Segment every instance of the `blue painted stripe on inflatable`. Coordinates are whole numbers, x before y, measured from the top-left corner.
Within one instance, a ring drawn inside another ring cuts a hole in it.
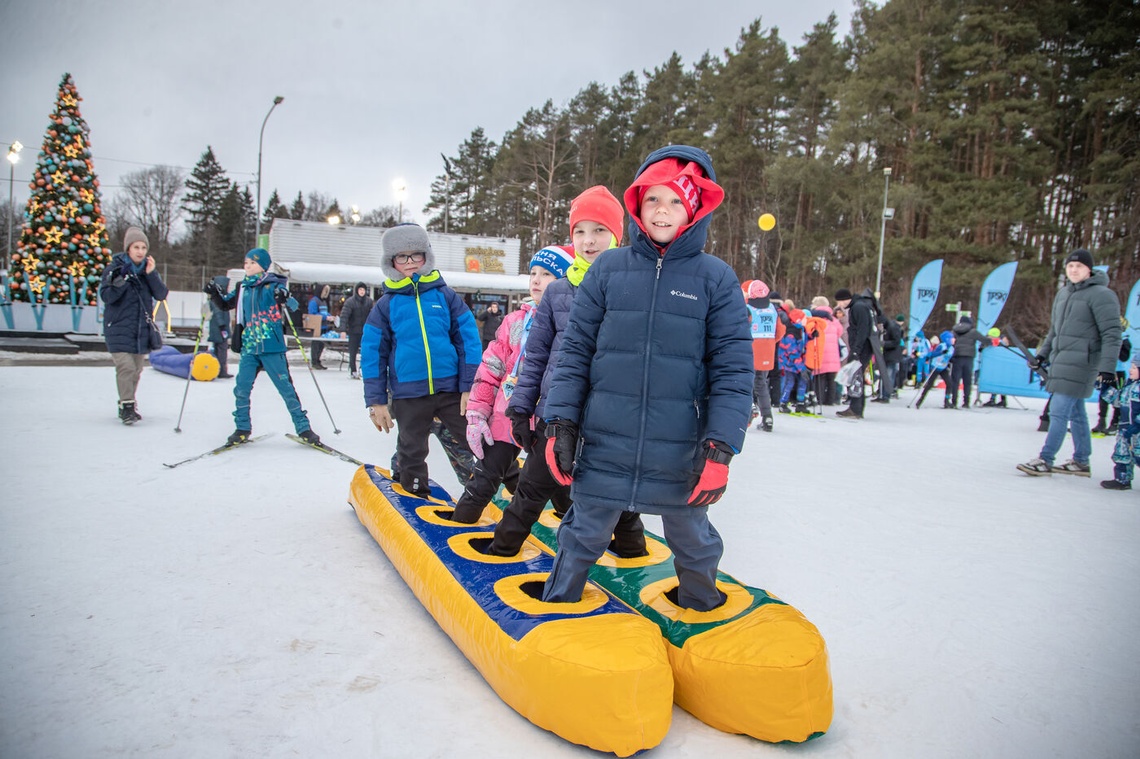
[[[553,556],[543,553],[533,558],[505,563],[480,563],[457,555],[448,544],[448,539],[465,532],[489,532],[487,526],[452,523],[445,525],[425,521],[415,512],[426,505],[454,506],[449,494],[435,482],[431,483],[432,497],[445,503],[407,495],[395,490],[392,481],[370,464],[364,467],[372,482],[444,565],[455,579],[508,636],[517,641],[539,625],[552,620],[580,618],[583,614],[545,613],[541,615],[531,615],[509,606],[502,601],[495,590],[495,583],[504,578],[532,572],[548,573],[552,570]],[[607,596],[607,602],[591,614],[636,613],[627,606],[611,596]]]

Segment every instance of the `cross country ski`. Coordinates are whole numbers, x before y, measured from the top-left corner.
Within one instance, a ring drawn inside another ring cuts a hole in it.
[[[362,467],[365,463],[357,459],[322,442],[315,443],[311,443],[292,433],[287,433],[286,437],[300,444],[317,450],[345,461]]]
[[[252,443],[270,436],[272,432],[250,438],[239,444],[226,444],[189,458],[173,463],[163,463],[165,467],[172,469],[185,464],[211,456],[217,455],[236,448]]]

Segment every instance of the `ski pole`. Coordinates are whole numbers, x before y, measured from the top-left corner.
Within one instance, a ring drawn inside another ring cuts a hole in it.
[[[292,332],[300,350],[303,360],[306,365],[313,380],[321,400],[325,408],[334,429],[334,434],[340,434],[341,430],[336,425],[330,410],[321,390],[315,374],[305,352],[302,341],[297,332],[295,325],[287,308],[282,307],[281,310],[289,324]]]
[[[193,362],[197,355],[200,342],[207,317],[207,312],[208,306],[203,306],[203,312],[197,333],[192,354],[191,362],[188,371],[187,379],[179,415],[178,420],[174,429],[175,433],[181,433],[180,425],[184,410],[193,373]]]

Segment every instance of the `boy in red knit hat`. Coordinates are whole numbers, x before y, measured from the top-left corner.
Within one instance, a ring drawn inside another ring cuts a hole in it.
[[[545,406],[548,463],[555,478],[572,483],[573,506],[560,527],[554,568],[544,586],[543,602],[576,602],[581,598],[589,570],[604,551],[622,515],[640,512],[660,515],[679,584],[661,595],[678,606],[706,612],[724,603],[716,580],[724,543],[708,518],[708,508],[726,492],[729,462],[743,445],[751,408],[754,376],[749,316],[735,274],[725,262],[702,251],[713,211],[724,199],[706,152],[689,146],[670,146],[651,153],[623,198],[636,223],[630,225],[631,245],[606,253],[579,288]]]

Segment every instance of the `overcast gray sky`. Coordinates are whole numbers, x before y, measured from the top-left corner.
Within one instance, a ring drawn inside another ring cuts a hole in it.
[[[759,16],[766,28],[776,27],[789,47],[798,45],[811,26],[836,12],[841,36],[849,31],[851,0],[737,1],[656,0],[649,3],[597,0],[551,3],[538,0],[315,2],[295,0],[106,0],[0,0],[0,147],[17,139],[28,147],[16,171],[16,202],[22,202],[62,74],[71,72],[82,97],[81,112],[90,127],[95,167],[106,196],[114,194],[120,175],[157,163],[191,168],[209,143],[232,178],[255,186],[259,130],[276,94],[285,97],[266,125],[263,150],[262,205],[275,187],[287,202],[299,191],[317,190],[363,210],[394,203],[393,179],[406,179],[405,217],[420,221],[432,178],[443,171],[439,153],[451,155],[477,125],[496,143],[531,108],[551,99],[560,106],[591,81],[612,87],[626,71],[653,69],[677,50],[687,68],[707,50],[717,54],[734,45],[742,29]]]

